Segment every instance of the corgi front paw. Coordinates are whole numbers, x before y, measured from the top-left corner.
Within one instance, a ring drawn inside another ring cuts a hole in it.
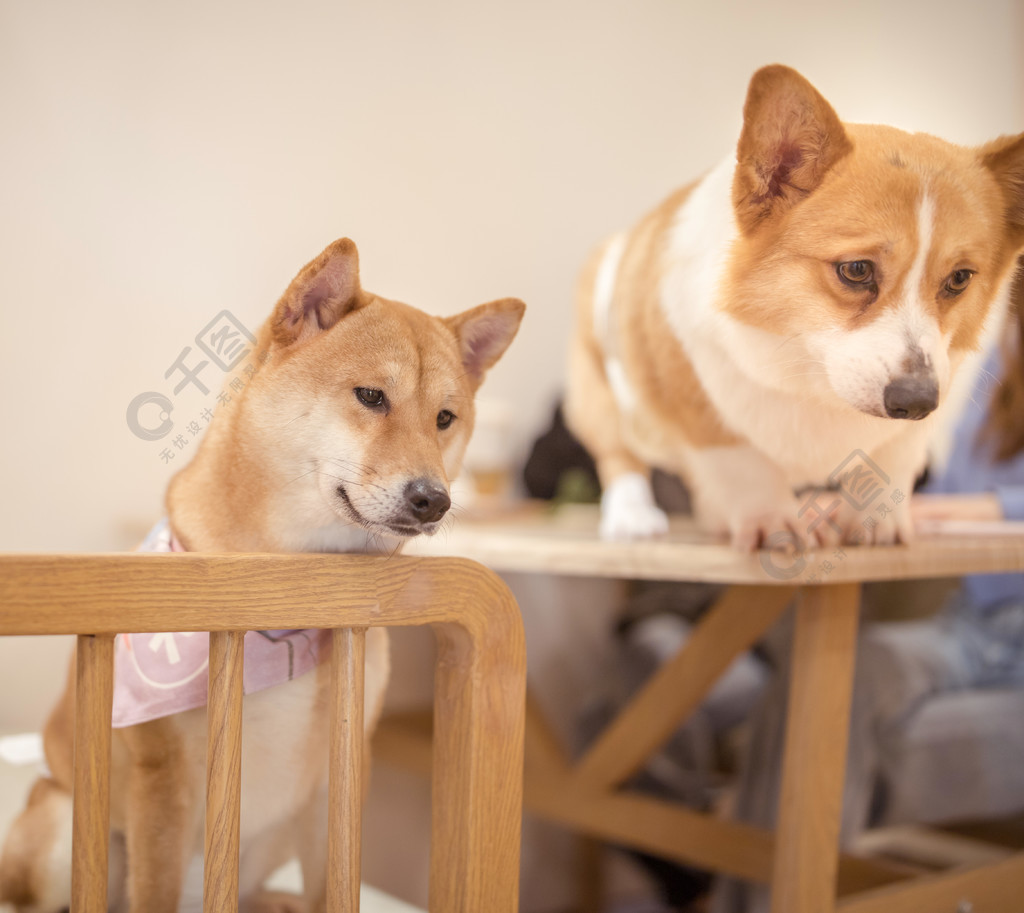
[[[808,499],[803,509],[806,516],[814,518],[813,522],[833,530],[843,545],[886,546],[897,544],[909,544],[914,538],[913,522],[909,507],[909,499],[903,496],[896,500],[895,496],[879,498],[869,503],[859,503],[845,492],[832,489],[822,489],[808,495]],[[893,492],[902,492],[903,489],[896,488]]]
[[[752,552],[762,548],[783,551],[802,552],[806,547],[806,540],[801,532],[795,509],[774,511],[737,517],[729,524],[731,543],[738,549],[745,552]]]
[[[741,551],[751,552],[761,548],[796,553],[817,547],[838,545],[842,537],[835,522],[811,522],[797,501],[793,500],[768,509],[741,513],[733,517],[728,526],[733,545]],[[829,516],[821,519],[830,520]]]
[[[863,512],[854,516],[845,523],[844,544],[888,546],[899,544],[910,544],[914,538],[914,527],[908,504],[905,501],[902,505],[890,506],[886,505],[884,512],[863,514]]]
[[[649,482],[644,476],[637,473],[629,473],[616,478],[603,492],[601,502],[600,537],[609,541],[626,541],[650,538],[666,535],[669,527],[667,514],[655,505]]]

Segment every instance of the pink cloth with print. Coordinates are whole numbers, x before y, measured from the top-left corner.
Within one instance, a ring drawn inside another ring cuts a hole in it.
[[[126,727],[206,705],[208,688],[208,634],[193,632],[119,634],[115,642],[115,674],[113,704],[113,727]],[[326,653],[330,632],[313,629],[312,630],[250,631],[244,637],[244,692],[248,694],[286,682],[310,671]],[[154,552],[183,551],[165,519],[152,530],[138,550]]]

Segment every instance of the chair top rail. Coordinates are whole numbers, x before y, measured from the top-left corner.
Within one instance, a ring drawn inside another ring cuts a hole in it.
[[[109,554],[0,554],[0,635],[144,633],[166,631],[250,630],[454,624],[475,634],[507,635],[509,626],[522,630],[518,608],[508,588],[495,573],[469,559],[317,554],[166,554],[115,553]]]

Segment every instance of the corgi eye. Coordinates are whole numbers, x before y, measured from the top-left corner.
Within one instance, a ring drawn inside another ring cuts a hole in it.
[[[968,286],[974,273],[974,270],[964,269],[958,269],[951,274],[947,279],[943,287],[943,291],[949,296],[955,297],[962,293]]]
[[[836,267],[836,271],[840,280],[849,287],[860,288],[869,286],[873,283],[875,274],[874,265],[871,261],[863,260],[840,262]]]
[[[450,426],[456,417],[450,410],[442,410],[438,413],[436,421],[438,429],[444,430]]]
[[[356,387],[354,391],[357,398],[362,404],[368,407],[373,408],[382,406],[385,402],[385,397],[382,390],[373,388]]]

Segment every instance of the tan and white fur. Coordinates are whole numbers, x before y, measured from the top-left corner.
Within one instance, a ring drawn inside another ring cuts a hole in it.
[[[361,289],[356,246],[345,238],[331,245],[298,273],[258,335],[253,364],[258,368],[241,395],[219,410],[194,460],[172,480],[166,502],[172,530],[189,551],[258,552],[322,551],[395,553],[407,537],[437,532],[450,505],[449,485],[457,472],[474,423],[474,392],[517,332],[525,305],[506,298],[443,320]],[[241,908],[248,913],[319,911],[325,906],[327,729],[325,712],[329,671],[322,666],[296,680],[246,696],[244,704],[240,884]],[[111,819],[116,838],[111,880],[111,908],[139,913],[177,912],[187,868],[202,849],[206,713],[200,709],[114,731]],[[45,729],[44,741],[51,777],[37,783],[0,856],[0,903],[20,913],[57,913],[70,903],[71,692],[69,688]],[[386,631],[370,628],[366,640],[366,731],[371,733],[379,716],[389,669]],[[271,871],[297,855],[302,863],[305,898],[265,893],[261,887]]]
[[[690,484],[699,520],[746,550],[780,540],[799,544],[851,540],[860,528],[869,544],[910,540],[908,498],[868,530],[850,507],[808,533],[810,515],[800,516],[803,490],[827,486],[829,477],[855,450],[865,453],[891,479],[890,488],[909,495],[926,459],[935,428],[969,374],[964,365],[993,337],[1005,311],[1012,269],[1024,243],[1024,136],[1004,137],[976,150],[882,126],[843,124],[823,97],[798,72],[772,65],[752,76],[737,153],[601,247],[582,276],[571,356],[566,410],[570,426],[595,457],[603,489],[601,529],[607,539],[643,538],[665,532],[668,520],[654,502],[647,479],[650,466],[678,473]]]

